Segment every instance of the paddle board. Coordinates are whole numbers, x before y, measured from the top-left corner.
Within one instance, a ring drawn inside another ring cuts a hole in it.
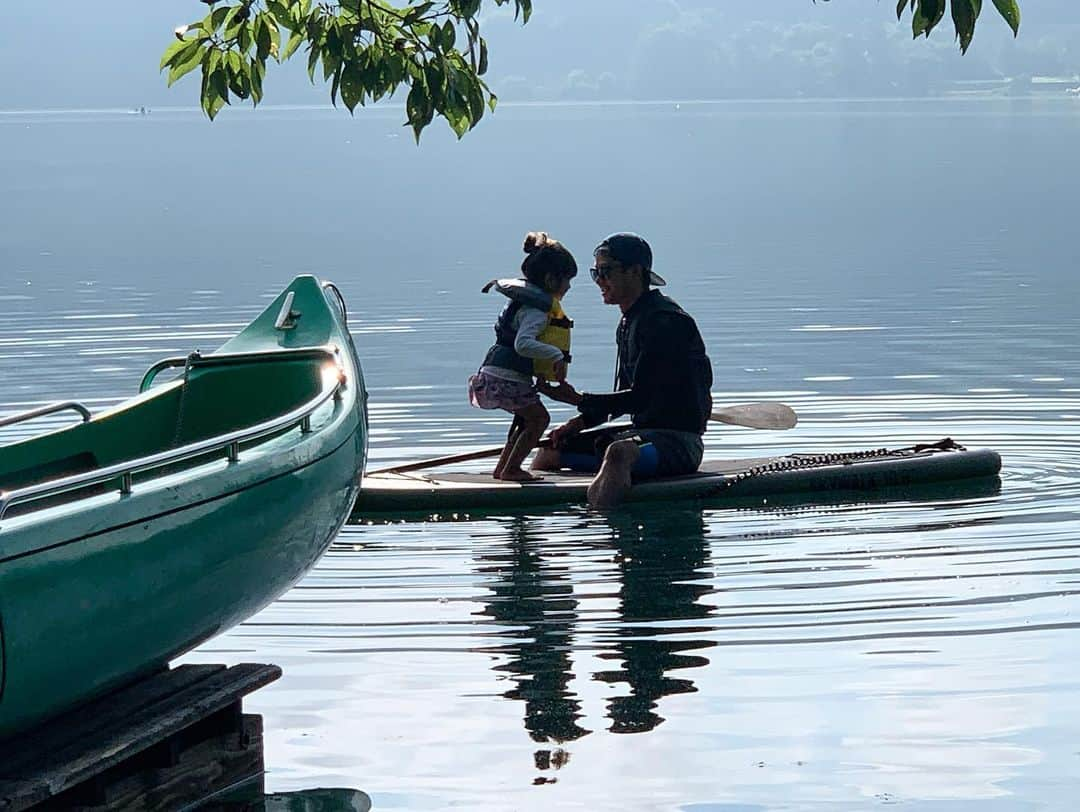
[[[1001,467],[1000,455],[989,449],[967,449],[948,440],[902,448],[838,453],[802,454],[742,459],[706,461],[695,474],[638,481],[632,487],[626,501],[705,499],[711,503],[754,504],[775,495],[800,496],[799,501],[813,502],[823,494],[871,493],[883,490],[996,477]],[[352,516],[353,521],[389,514],[451,514],[480,510],[516,509],[583,503],[592,475],[572,472],[545,472],[540,482],[518,483],[494,480],[489,473],[413,471],[402,473],[384,473],[365,476]]]

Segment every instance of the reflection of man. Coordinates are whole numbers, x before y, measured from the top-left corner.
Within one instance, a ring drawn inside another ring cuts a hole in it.
[[[711,409],[712,370],[696,322],[676,303],[653,288],[666,282],[652,270],[652,253],[649,244],[637,234],[621,233],[608,237],[595,249],[592,276],[606,304],[618,305],[623,315],[617,333],[616,391],[609,394],[580,393],[567,383],[540,387],[550,398],[579,407],[580,414],[551,432],[553,448],[539,450],[532,468],[551,471],[561,468],[599,472],[588,490],[589,503],[602,507],[617,504],[631,484],[631,477],[669,476],[695,472],[703,456],[703,436]],[[584,431],[625,413],[632,417],[632,428],[612,427],[595,431]]]
[[[702,600],[715,589],[701,580],[711,567],[704,520],[700,510],[670,509],[658,511],[653,508],[636,510],[632,508],[610,514],[607,519],[614,532],[621,583],[618,595],[620,623],[612,639],[610,651],[603,651],[600,658],[620,663],[593,675],[595,680],[613,685],[626,684],[628,692],[607,698],[612,733],[640,733],[650,731],[665,720],[658,711],[659,700],[667,696],[697,691],[685,671],[705,667],[709,661],[700,652],[717,644],[706,637],[713,630],[705,622],[715,608]]]

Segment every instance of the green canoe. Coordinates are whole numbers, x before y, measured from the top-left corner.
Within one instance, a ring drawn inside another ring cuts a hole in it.
[[[64,403],[3,419],[6,425],[67,408],[82,412],[85,422],[0,447],[0,738],[11,735],[153,669],[255,613],[297,581],[323,553],[350,512],[359,489],[367,448],[366,392],[338,289],[308,275],[296,278],[256,320],[214,353],[160,361],[144,376],[138,396],[93,416],[79,404]],[[179,371],[174,380],[154,385],[158,374],[173,366]]]

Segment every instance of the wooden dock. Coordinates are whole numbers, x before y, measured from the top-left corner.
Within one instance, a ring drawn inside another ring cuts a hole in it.
[[[257,783],[261,793],[263,769],[262,718],[242,712],[242,697],[280,677],[281,669],[274,665],[244,664],[228,667],[221,665],[189,665],[163,670],[16,737],[0,741],[0,810],[136,810],[181,809],[243,783]]]

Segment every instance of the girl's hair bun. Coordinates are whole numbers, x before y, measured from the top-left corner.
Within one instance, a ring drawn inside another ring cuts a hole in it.
[[[523,245],[523,249],[527,255],[520,266],[526,280],[540,286],[544,286],[546,278],[549,274],[568,279],[574,277],[577,272],[577,265],[571,253],[558,241],[550,237],[547,232],[533,231],[526,235]]]
[[[527,233],[524,242],[523,247],[524,253],[531,254],[550,244],[552,241],[547,233],[542,231],[533,231]]]

